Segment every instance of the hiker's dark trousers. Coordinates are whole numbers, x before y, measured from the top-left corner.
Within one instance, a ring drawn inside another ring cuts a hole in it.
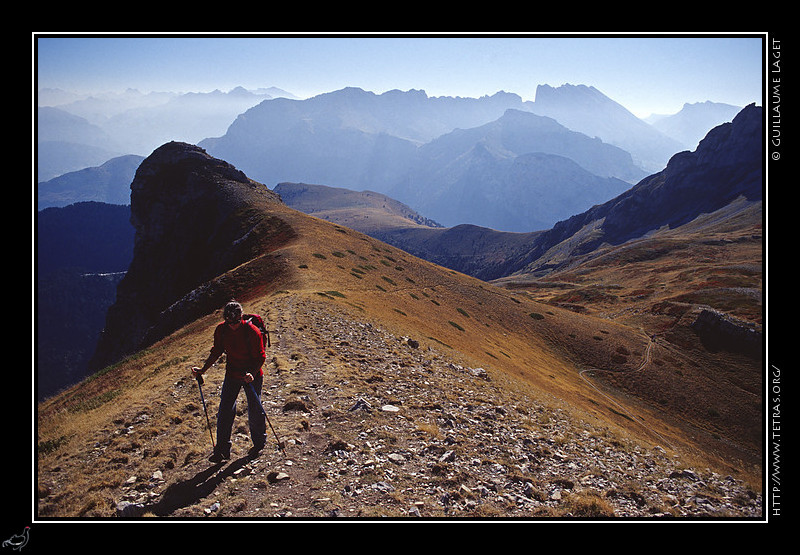
[[[248,409],[248,418],[251,440],[255,446],[262,447],[266,442],[266,423],[263,410],[260,404],[260,398],[263,381],[263,376],[256,376],[250,387],[234,377],[226,376],[222,387],[220,403],[217,416],[217,449],[226,455],[230,455],[232,429],[236,414],[237,399],[241,389],[245,391]]]

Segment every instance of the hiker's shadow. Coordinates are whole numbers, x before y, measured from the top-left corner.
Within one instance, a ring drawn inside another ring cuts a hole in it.
[[[167,487],[161,495],[159,501],[154,504],[146,506],[144,509],[158,516],[166,516],[178,509],[192,505],[211,494],[219,484],[251,460],[247,455],[234,461],[223,468],[224,463],[218,463],[200,472],[190,479],[174,483]]]

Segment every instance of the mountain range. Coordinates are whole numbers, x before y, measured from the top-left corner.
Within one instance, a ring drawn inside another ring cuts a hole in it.
[[[351,87],[304,100],[289,98],[289,93],[272,91],[283,96],[264,100],[236,116],[244,102],[253,103],[264,97],[239,89],[224,93],[172,97],[169,103],[132,109],[102,118],[94,116],[95,123],[64,111],[87,115],[92,111],[74,103],[41,109],[37,122],[39,181],[49,183],[51,171],[44,166],[63,166],[49,153],[63,150],[61,146],[84,144],[83,154],[103,148],[93,160],[109,160],[110,148],[134,137],[140,128],[150,130],[152,147],[167,140],[181,140],[199,144],[213,155],[229,161],[262,183],[301,182],[383,193],[406,204],[419,213],[446,226],[473,224],[505,231],[534,231],[548,228],[561,219],[609,199],[648,174],[662,170],[671,155],[688,147],[659,132],[592,87],[565,85],[558,88],[539,86],[536,102],[525,102],[516,94],[501,92],[477,99],[427,96],[423,91],[391,91],[379,95]],[[220,137],[202,139],[201,130],[176,136],[171,129],[194,129],[176,119],[183,113],[194,122],[204,122],[206,137],[222,132]],[[70,155],[74,171],[98,164]],[[212,131],[210,112],[229,122]],[[708,120],[709,128],[726,120],[717,114]],[[174,105],[177,115],[152,114]],[[56,124],[57,116],[71,119],[71,127]],[[456,194],[461,198],[458,206],[446,200]],[[699,108],[711,112],[717,105],[707,103]],[[120,186],[125,189],[131,180],[120,179]],[[84,196],[76,200],[103,200]]]
[[[453,206],[470,205],[472,210],[492,219],[521,232],[502,232],[458,220],[446,230],[427,228],[442,226],[424,213],[404,205],[403,213],[416,213],[416,222],[427,222],[423,227],[414,229],[390,226],[384,221],[368,230],[364,226],[364,205],[351,207],[351,219],[342,222],[422,257],[483,279],[497,279],[519,270],[520,262],[531,252],[532,236],[542,235],[542,231],[629,187],[627,183],[615,177],[602,178],[583,169],[572,158],[586,165],[598,160],[593,169],[599,173],[618,173],[632,177],[636,171],[625,151],[565,128],[549,118],[516,109],[507,109],[509,105],[521,106],[518,96],[504,93],[480,99],[430,99],[421,91],[376,95],[355,89],[345,89],[316,100],[323,106],[314,112],[315,103],[279,98],[263,103],[278,113],[303,107],[308,111],[304,121],[322,117],[328,110],[339,115],[342,100],[350,99],[348,121],[366,121],[363,99],[371,99],[372,129],[384,127],[395,133],[416,137],[419,145],[414,152],[416,174],[448,186],[438,193],[435,186],[427,186],[427,201],[439,203],[444,213],[453,213]],[[101,166],[70,172],[38,185],[37,207],[61,206],[86,200],[124,204],[140,158],[132,155],[114,158]],[[500,112],[502,117],[481,126],[449,132],[427,143],[420,142],[459,122],[474,123],[492,118]],[[587,87],[564,87],[567,92],[589,91],[596,102],[599,92]],[[542,143],[557,154],[527,152]],[[403,117],[395,116],[391,125],[382,122],[397,108]],[[78,352],[85,353],[87,346],[75,345]],[[71,232],[64,227],[59,231],[67,238]],[[82,367],[85,355],[73,360]],[[333,144],[342,144],[338,137],[331,137]],[[358,194],[347,188],[351,199]],[[382,199],[397,203],[394,199],[383,195]],[[423,115],[411,117],[415,109]],[[529,188],[518,186],[523,180]],[[128,252],[127,244],[119,252]],[[570,152],[572,159],[561,155]],[[492,184],[487,193],[485,183]]]
[[[742,110],[731,122],[716,127],[701,141],[695,151],[676,154],[664,170],[647,177],[610,200],[564,218],[546,231],[522,233],[500,232],[489,228],[464,224],[443,230],[409,221],[390,222],[385,220],[378,226],[374,214],[370,227],[344,215],[343,208],[357,210],[362,203],[351,199],[359,195],[351,191],[345,196],[340,189],[315,186],[313,198],[308,195],[308,185],[283,184],[275,188],[289,205],[307,213],[323,212],[326,219],[355,228],[421,257],[480,278],[489,280],[516,274],[544,275],[567,263],[574,263],[588,253],[596,253],[601,246],[616,246],[632,239],[644,237],[660,229],[675,229],[703,215],[726,209],[739,198],[746,205],[758,204],[762,199],[763,178],[761,149],[762,109],[752,105]]]
[[[378,95],[352,87],[301,101],[280,99],[260,104],[236,118],[224,136],[197,143],[211,154],[229,161],[259,181],[267,184],[282,181],[320,184],[357,190],[366,189],[386,194],[445,226],[475,224],[507,231],[531,231],[548,227],[558,220],[618,193],[646,174],[624,150],[564,127],[551,118],[531,113],[531,104],[508,92],[478,99],[456,98],[430,98],[421,91],[392,91]],[[550,185],[549,191],[567,191],[547,208],[557,208],[555,214],[544,209],[530,213],[523,210],[536,205],[533,200],[541,196],[543,181]],[[572,160],[578,167],[555,156]]]

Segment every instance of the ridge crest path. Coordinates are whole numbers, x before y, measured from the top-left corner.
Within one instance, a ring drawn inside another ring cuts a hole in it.
[[[270,297],[260,309],[274,338],[266,366],[262,403],[286,449],[286,459],[271,440],[260,454],[238,468],[221,501],[219,492],[173,514],[194,514],[219,499],[215,515],[242,518],[428,517],[432,518],[467,517],[529,518],[563,516],[622,517],[664,516],[759,517],[761,497],[733,478],[690,471],[658,447],[650,449],[623,441],[585,422],[572,419],[564,410],[548,407],[520,391],[511,391],[494,383],[496,377],[465,366],[435,348],[422,346],[354,316],[334,303],[292,293]],[[248,449],[246,434],[240,434],[238,450]]]

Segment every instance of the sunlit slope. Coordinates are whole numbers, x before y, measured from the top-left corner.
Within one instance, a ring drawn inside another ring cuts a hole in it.
[[[569,267],[542,278],[519,274],[495,283],[534,300],[613,321],[653,337],[652,361],[640,372],[619,372],[614,365],[602,367],[608,371],[595,373],[594,379],[657,406],[664,418],[680,420],[707,452],[718,452],[730,458],[758,461],[762,453],[763,413],[763,226],[761,203],[740,200],[719,211],[699,217],[690,223],[617,246],[609,246],[578,259]],[[701,317],[715,314],[715,324],[730,323],[725,335]]]
[[[490,284],[427,262],[353,230],[282,208],[283,216],[299,234],[289,246],[272,253],[292,272],[292,283],[272,290],[270,294],[299,295],[325,300],[349,311],[354,318],[393,328],[398,334],[451,353],[469,366],[484,368],[491,377],[523,381],[533,386],[543,396],[620,425],[659,443],[669,433],[668,429],[653,433],[652,428],[660,425],[641,408],[620,408],[621,399],[612,400],[595,390],[580,374],[581,370],[593,368],[636,370],[644,361],[650,339],[643,332],[602,319],[543,304]],[[269,296],[249,302],[255,310],[269,311],[270,301]],[[636,423],[630,419],[628,410],[638,415]]]

